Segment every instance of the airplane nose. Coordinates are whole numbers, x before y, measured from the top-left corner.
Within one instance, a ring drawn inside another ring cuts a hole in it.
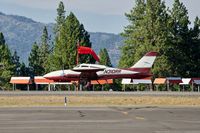
[[[52,74],[50,73],[48,73],[43,76],[43,77],[48,79],[52,77]]]
[[[45,78],[51,77],[49,75],[49,73],[46,74],[42,76]]]
[[[64,76],[64,74],[63,70],[58,70],[60,71],[55,71],[48,73],[43,76],[45,78],[57,77]]]

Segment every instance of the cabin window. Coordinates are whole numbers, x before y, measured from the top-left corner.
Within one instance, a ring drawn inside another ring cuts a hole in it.
[[[84,65],[83,65],[80,67],[89,67]]]

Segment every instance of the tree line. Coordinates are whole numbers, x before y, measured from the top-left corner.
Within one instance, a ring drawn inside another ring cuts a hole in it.
[[[51,37],[48,33],[47,27],[44,27],[43,30],[40,41],[33,44],[30,54],[28,58],[28,66],[20,62],[20,57],[18,56],[16,50],[12,55],[6,43],[2,32],[0,34],[0,88],[10,88],[9,81],[12,76],[30,76],[33,80],[34,76],[41,76],[51,71],[65,69],[70,69],[76,66],[77,44],[78,42],[80,46],[93,47],[91,42],[89,33],[85,30],[84,25],[80,23],[75,14],[71,12],[67,15],[66,14],[64,3],[61,1],[58,6],[57,10],[57,14],[56,21],[54,28],[54,34],[55,38],[51,38]],[[111,66],[110,58],[107,51],[104,47],[103,49],[101,49],[99,54],[100,58],[100,64]],[[91,55],[80,55],[79,58],[80,58],[78,63],[95,63],[95,61]]]
[[[183,77],[199,77],[200,75],[200,21],[198,17],[196,17],[192,25],[189,19],[188,11],[185,5],[178,0],[174,0],[172,8],[166,7],[165,1],[161,0],[136,0],[135,5],[130,12],[125,14],[129,21],[129,25],[124,28],[124,32],[122,34],[125,38],[125,45],[121,49],[122,55],[118,66],[127,67],[131,66],[148,51],[155,51],[159,52],[159,56],[154,66],[153,71],[154,76],[157,77],[178,76]]]

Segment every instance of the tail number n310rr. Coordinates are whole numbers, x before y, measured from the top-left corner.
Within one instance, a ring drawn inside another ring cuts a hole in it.
[[[104,74],[114,74],[121,73],[121,70],[104,70]]]

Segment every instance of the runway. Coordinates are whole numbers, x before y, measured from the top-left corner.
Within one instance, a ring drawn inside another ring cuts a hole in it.
[[[145,106],[142,107],[137,106],[133,107],[65,107],[32,107],[0,108],[0,133],[36,133],[40,132],[45,133],[200,133],[200,108],[196,107],[167,107]]]

